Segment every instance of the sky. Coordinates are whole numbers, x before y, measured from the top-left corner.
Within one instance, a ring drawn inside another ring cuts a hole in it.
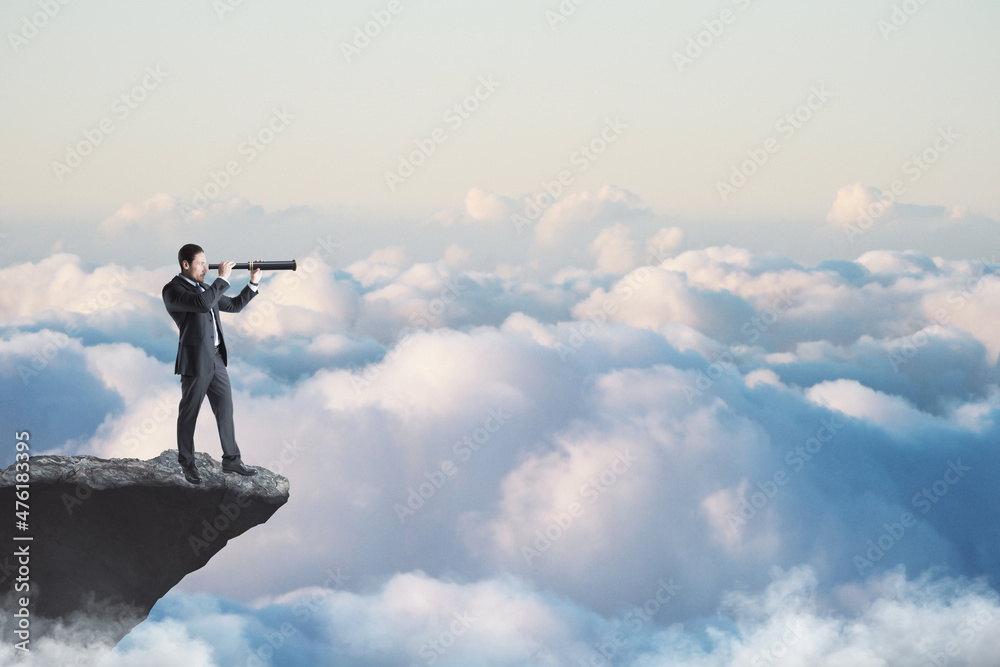
[[[268,522],[230,542],[206,567],[187,576],[120,645],[102,658],[101,624],[73,623],[37,647],[39,663],[122,665],[753,665],[991,665],[1000,648],[1000,521],[995,476],[1000,421],[997,133],[1000,6],[986,1],[783,3],[736,0],[676,4],[633,1],[292,3],[185,1],[164,5],[17,0],[0,8],[0,79],[5,85],[0,134],[0,358],[4,429],[30,430],[36,453],[148,458],[175,447],[177,332],[159,296],[183,243],[200,243],[210,260],[297,259],[297,272],[265,274],[259,295],[242,313],[224,315],[240,447],[246,460],[289,477],[292,497]],[[198,424],[196,449],[222,456],[207,409]],[[0,647],[0,664],[18,664],[9,643]]]

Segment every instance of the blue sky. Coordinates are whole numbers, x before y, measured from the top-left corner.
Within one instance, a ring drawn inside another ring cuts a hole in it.
[[[944,652],[960,664],[992,666],[998,644],[1000,523],[995,478],[1000,407],[997,241],[997,4],[984,2],[700,3],[514,2],[230,3],[204,1],[169,5],[12,2],[0,9],[0,74],[6,93],[0,130],[0,355],[4,428],[30,429],[42,452],[149,458],[174,447],[176,331],[159,298],[184,242],[204,245],[210,259],[298,259],[299,271],[265,276],[260,295],[242,315],[225,315],[239,438],[245,460],[288,476],[292,499],[268,523],[234,540],[203,569],[189,575],[101,665],[628,665],[927,664]],[[87,654],[85,622],[44,648],[48,660]],[[208,410],[195,435],[197,450],[222,455]]]

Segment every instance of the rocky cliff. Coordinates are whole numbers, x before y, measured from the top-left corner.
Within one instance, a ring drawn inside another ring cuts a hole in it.
[[[22,597],[27,598],[31,626],[38,630],[89,618],[100,621],[115,643],[147,616],[154,603],[190,572],[202,567],[233,538],[268,520],[289,498],[289,480],[260,467],[253,477],[222,473],[221,464],[202,452],[197,455],[202,481],[198,486],[187,483],[180,471],[176,450],[166,450],[155,459],[101,459],[90,456],[34,456],[30,460],[26,515],[15,516],[18,489],[14,465],[0,473],[0,506],[7,517],[0,521],[0,596],[8,619],[20,611]],[[27,530],[19,526],[25,517]]]

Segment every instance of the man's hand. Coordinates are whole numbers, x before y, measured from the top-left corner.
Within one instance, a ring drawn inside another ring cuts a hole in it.
[[[262,274],[262,269],[258,268],[254,268],[250,276],[250,281],[254,283],[259,283],[261,274]],[[256,262],[263,260],[254,260]]]
[[[218,270],[218,275],[219,277],[227,280],[235,263],[236,262],[227,260],[219,263]]]

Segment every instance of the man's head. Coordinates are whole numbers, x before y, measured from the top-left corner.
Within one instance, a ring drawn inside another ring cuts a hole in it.
[[[207,263],[204,251],[201,247],[195,244],[186,244],[179,249],[178,256],[178,260],[181,270],[181,274],[189,279],[199,283],[204,281],[207,271]]]

